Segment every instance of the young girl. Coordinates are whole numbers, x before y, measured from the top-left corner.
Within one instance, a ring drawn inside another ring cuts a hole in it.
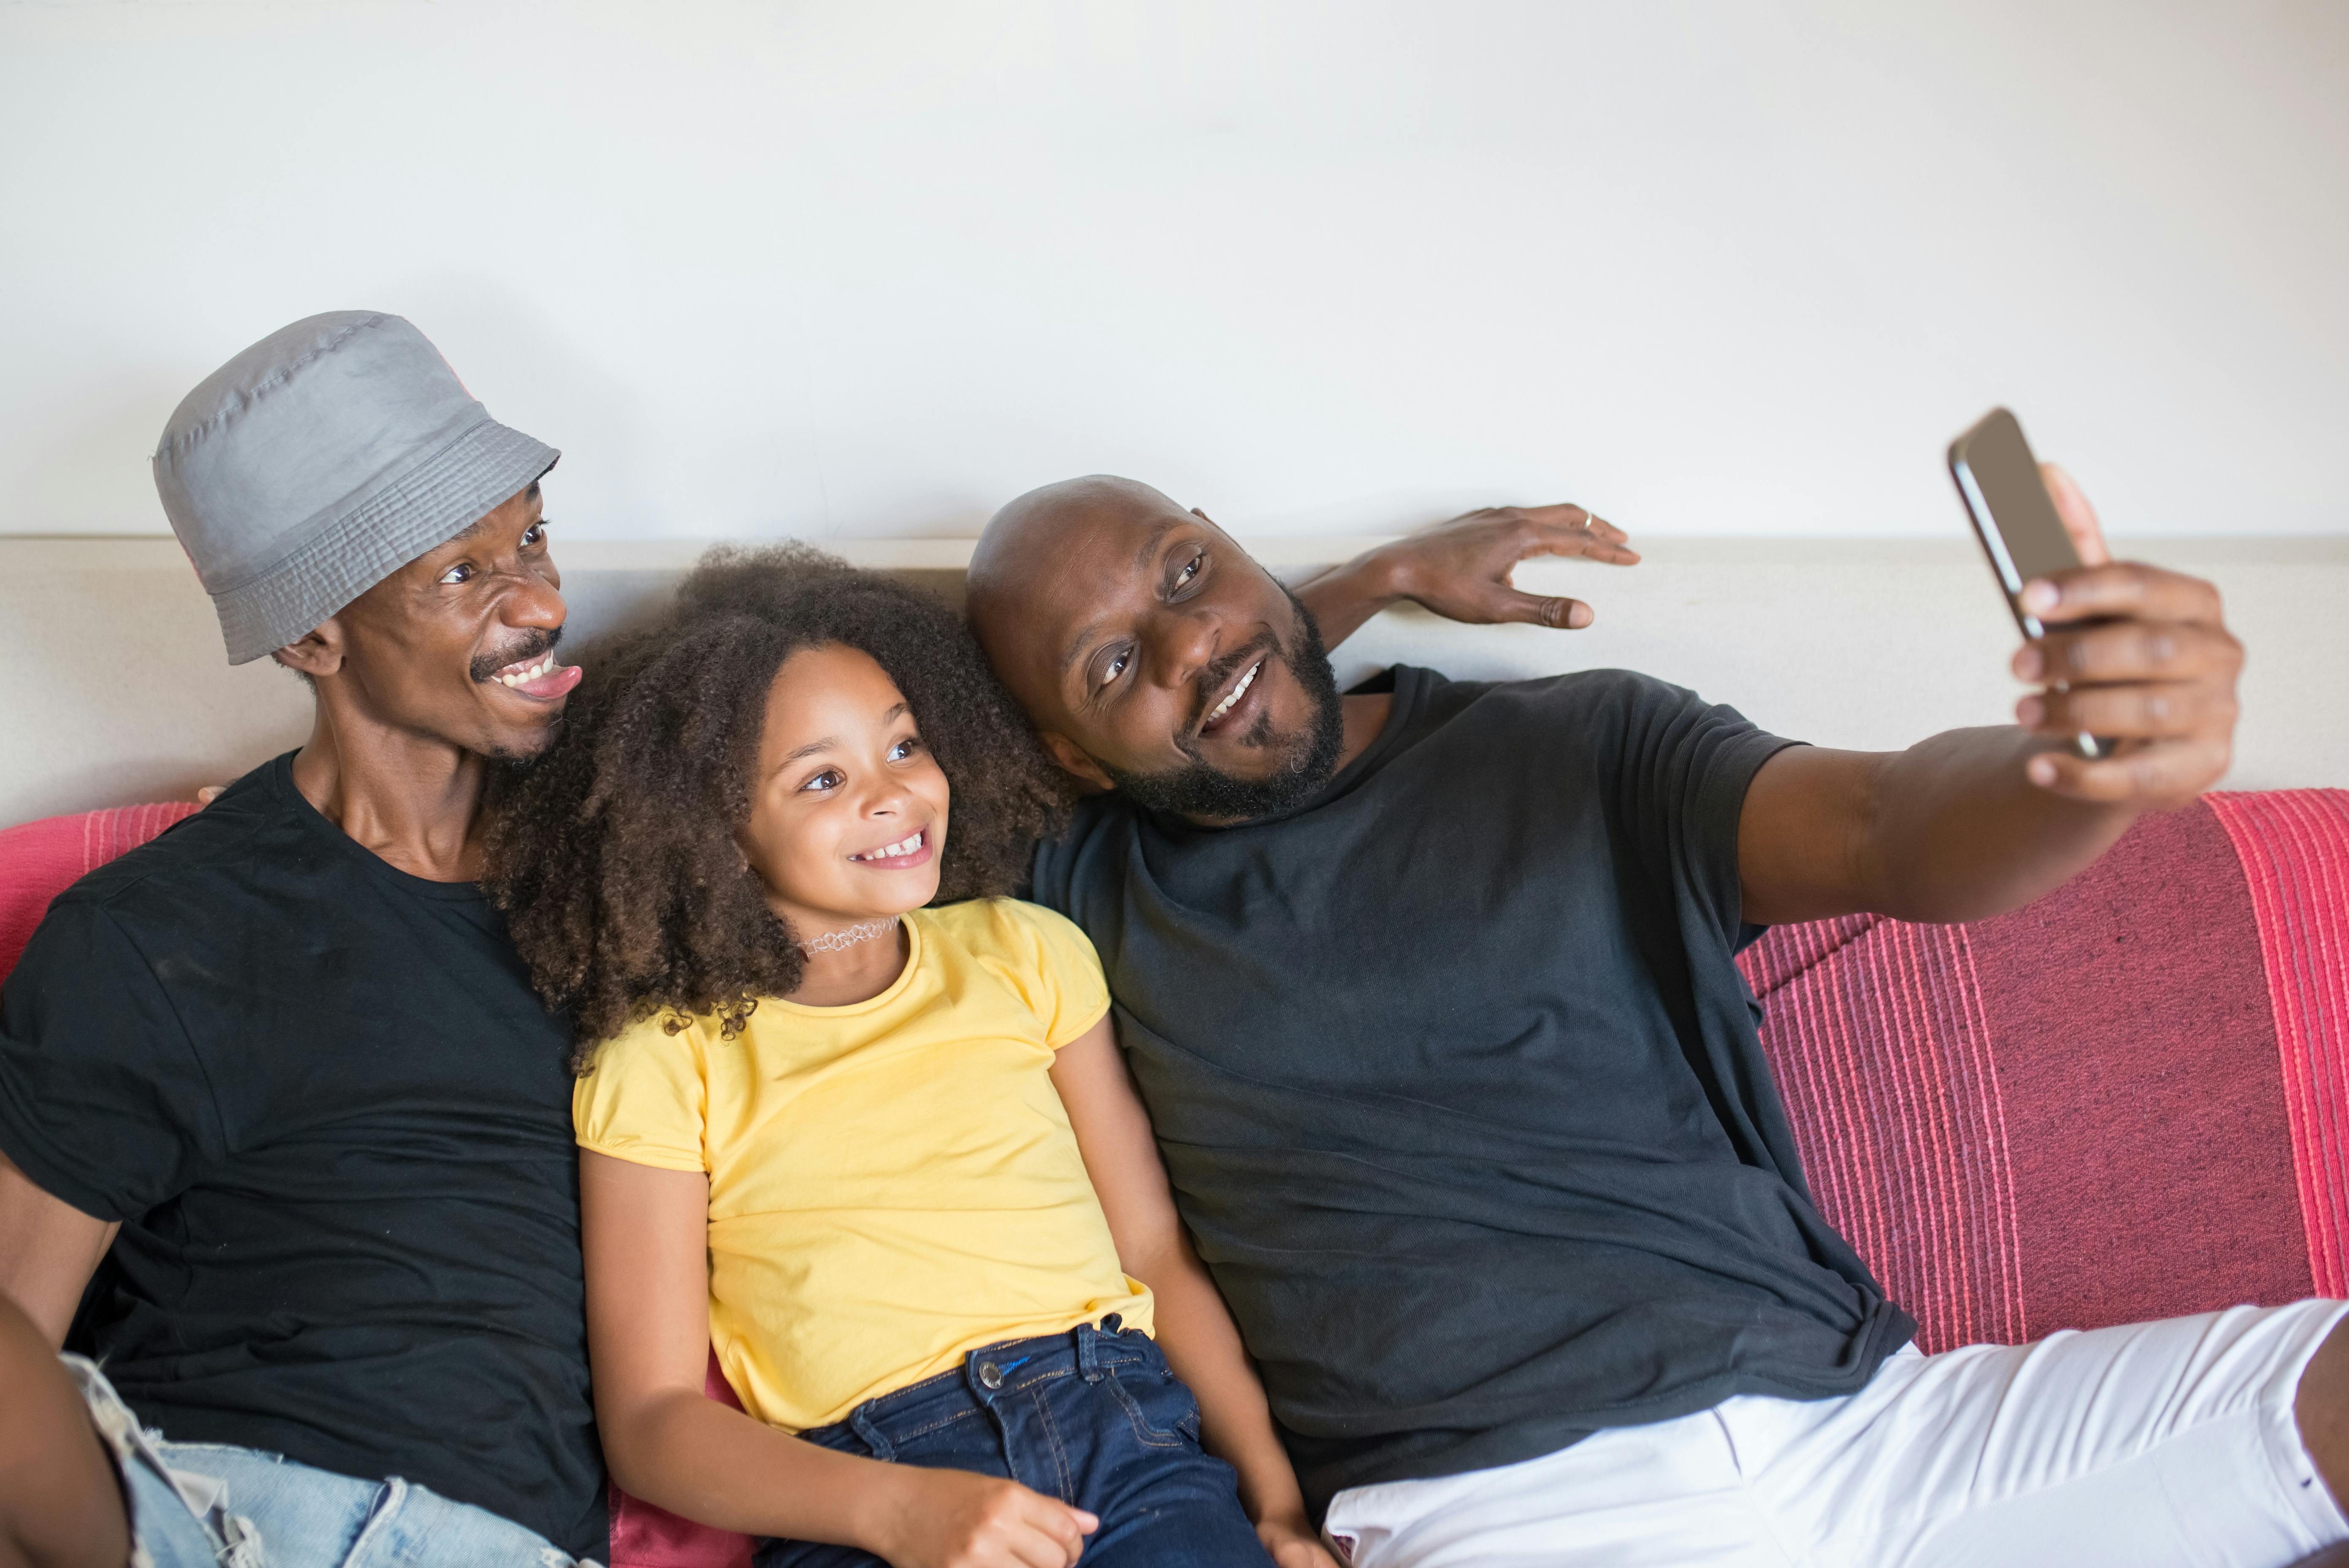
[[[632,1494],[693,1519],[764,1537],[761,1568],[814,1563],[1024,1568],[1136,1563],[1335,1568],[1319,1546],[1237,1332],[1178,1222],[1148,1124],[1112,1040],[1102,970],[1084,935],[1059,915],[1005,897],[1058,805],[1048,765],[951,612],[906,586],[797,547],[705,560],[666,619],[595,660],[557,748],[523,775],[493,830],[491,882],[549,1005],[570,1010],[583,1043],[575,1101],[592,1360],[599,1429],[614,1478]],[[703,1397],[705,1361],[712,1346],[747,1416]]]

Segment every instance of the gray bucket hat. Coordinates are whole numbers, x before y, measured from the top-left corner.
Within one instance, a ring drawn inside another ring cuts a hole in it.
[[[560,452],[493,420],[411,323],[382,313],[349,311],[315,315],[280,329],[236,356],[188,394],[168,422],[153,459],[157,487],[169,521],[216,606],[232,665],[247,662],[296,641],[394,571],[460,532],[543,476]]]

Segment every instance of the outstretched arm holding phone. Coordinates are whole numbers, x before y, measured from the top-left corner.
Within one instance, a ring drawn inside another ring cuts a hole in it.
[[[2040,687],[2017,702],[2017,726],[1946,731],[1897,753],[1862,753],[1806,747],[1783,750],[1756,774],[1741,817],[1740,856],[1746,918],[1774,924],[1868,911],[1925,923],[1979,919],[2016,907],[2052,890],[2095,861],[2141,813],[2181,806],[2222,777],[2230,760],[2242,647],[2226,628],[2218,590],[2201,579],[2111,559],[2092,506],[2066,473],[2044,465],[2045,486],[2083,565],[2024,583],[2021,605],[2044,627],[2012,657],[2013,675]],[[1487,510],[1385,546],[1299,586],[1331,647],[1386,605],[1409,597],[1455,621],[1519,620],[1578,630],[1592,619],[1586,604],[1516,593],[1508,573],[1531,555],[1570,554],[1619,565],[1637,562],[1623,532],[1577,506]],[[2082,732],[2118,742],[2109,757],[2090,760],[2069,745]]]
[[[2016,907],[2056,887],[2097,858],[2142,813],[2183,805],[2222,776],[2230,760],[2242,647],[2225,627],[2219,592],[2206,581],[2111,558],[2090,503],[2066,474],[2050,464],[2042,471],[2085,565],[2025,584],[2024,602],[2045,627],[2013,656],[2013,675],[2041,686],[2017,703],[2018,726],[1949,731],[1892,754],[1796,748],[1779,753],[1756,774],[1740,820],[1740,861],[1746,919],[1769,924],[1868,911],[1925,923],[1976,920]],[[2072,751],[2069,738],[2085,731],[2116,740],[2112,757],[2091,760]]]

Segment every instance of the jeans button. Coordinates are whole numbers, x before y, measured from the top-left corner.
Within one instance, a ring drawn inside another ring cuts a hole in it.
[[[1004,1381],[1003,1374],[999,1367],[991,1361],[978,1363],[976,1370],[978,1380],[983,1387],[990,1391],[999,1390]]]

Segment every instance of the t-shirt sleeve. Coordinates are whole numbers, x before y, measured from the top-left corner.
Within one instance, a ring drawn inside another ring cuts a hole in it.
[[[579,1147],[635,1163],[674,1171],[707,1171],[707,1082],[698,1045],[698,1027],[669,1036],[657,1017],[641,1022],[598,1047],[590,1073],[578,1080],[574,1090],[574,1130]]]
[[[1615,797],[1619,819],[1629,824],[1651,872],[1676,888],[1684,903],[1733,949],[1741,936],[1742,885],[1738,861],[1739,826],[1745,795],[1755,773],[1775,753],[1796,743],[1759,729],[1733,707],[1707,703],[1692,692],[1643,676],[1630,677],[1621,698],[1622,746]]]
[[[1006,899],[993,901],[989,913],[1000,957],[998,971],[1019,994],[1044,1026],[1046,1041],[1055,1051],[1079,1037],[1106,1013],[1111,1001],[1099,957],[1086,934],[1065,916],[1031,903]]]
[[[84,1212],[109,1221],[130,1221],[184,1191],[224,1155],[226,1140],[207,1073],[156,973],[131,936],[102,905],[69,899],[52,906],[0,991],[0,1148],[35,1185]]]

